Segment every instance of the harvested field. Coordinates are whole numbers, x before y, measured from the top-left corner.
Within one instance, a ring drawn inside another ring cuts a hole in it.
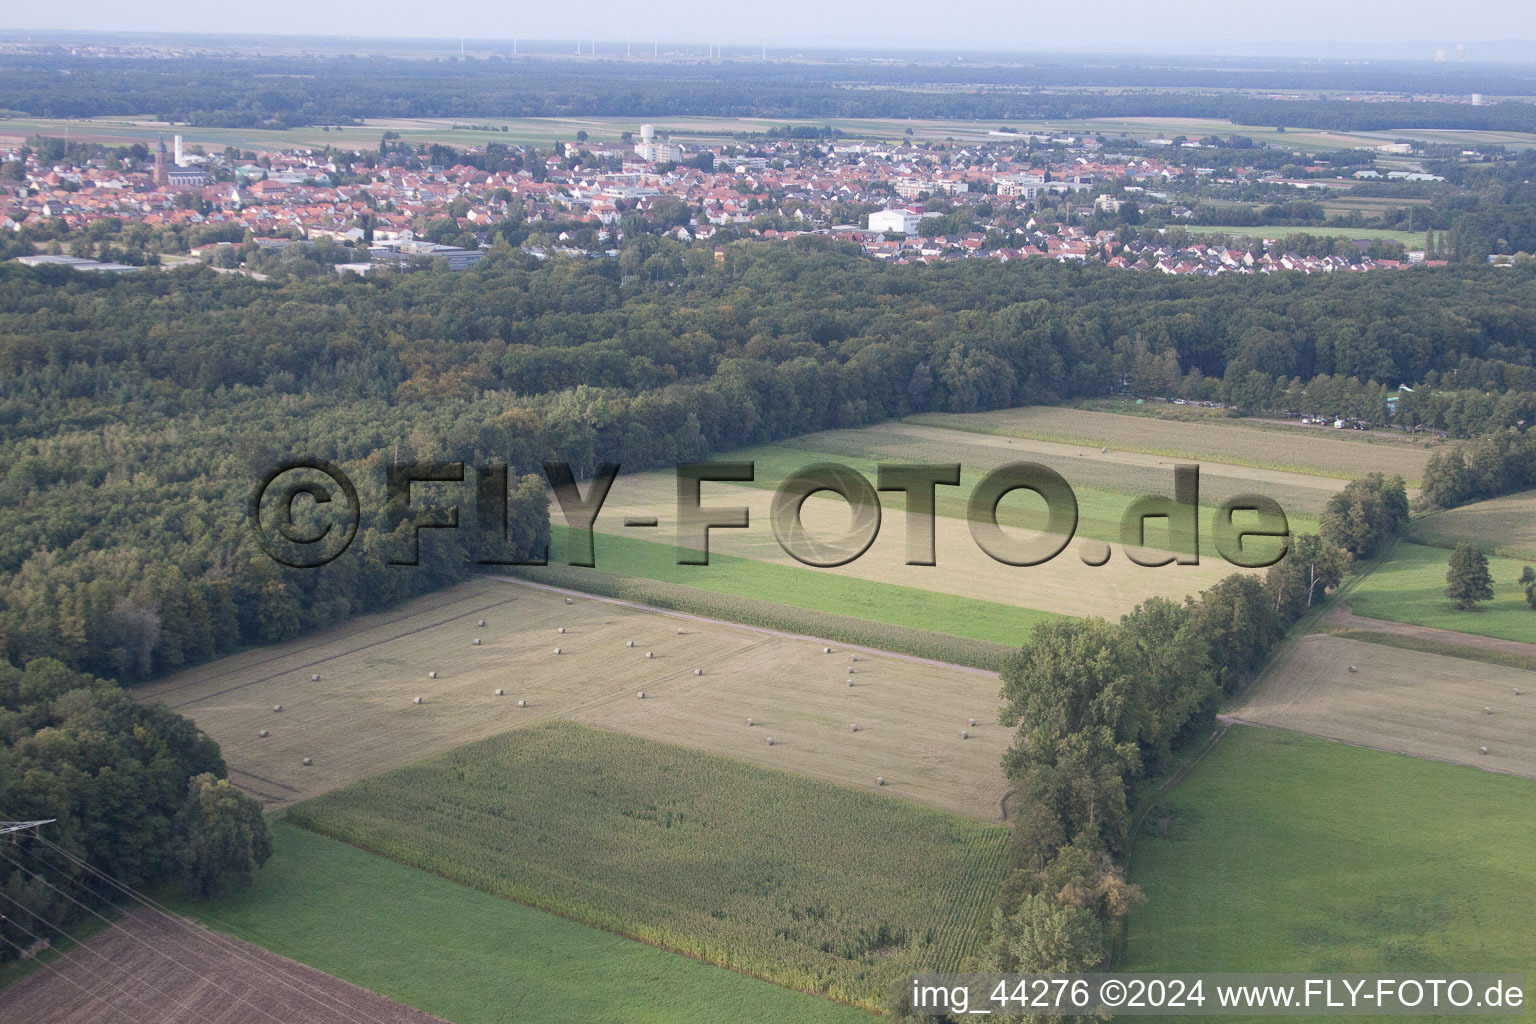
[[[929,414],[908,418],[908,423],[1071,444],[1083,444],[1152,454],[1346,479],[1372,471],[1401,475],[1412,486],[1417,485],[1430,452],[1421,441],[1388,432],[1357,432],[1295,426],[1277,427],[1207,416],[1194,423],[1146,413],[1123,414],[1050,406],[1038,406],[971,414]],[[1188,408],[1159,404],[1152,407],[1161,412]]]
[[[623,572],[555,564],[517,569],[513,575],[544,584],[665,609],[940,661],[998,672],[1009,654],[1029,636],[1033,621],[1051,618],[1049,614],[900,587],[876,585],[839,576],[811,573],[712,555],[712,571],[706,579],[692,574],[683,582],[673,547],[606,535],[602,539],[605,561]],[[566,528],[554,527],[556,537]]]
[[[1468,541],[1477,543],[1486,553],[1536,561],[1536,491],[1526,491],[1414,518],[1407,532],[1408,538],[1416,543],[1445,548],[1454,548],[1457,544]]]
[[[1536,778],[1536,673],[1314,633],[1289,642],[1232,715],[1241,720],[1332,738],[1350,743]]]
[[[253,1024],[276,1021],[285,1024],[355,1024],[363,1020],[384,1024],[442,1024],[442,1019],[400,1004],[315,969],[186,920],[138,910],[0,992],[0,1020],[38,1024]]]
[[[732,457],[753,460],[758,478],[752,486],[773,490],[789,475],[816,461],[830,461],[857,470],[873,483],[881,463],[912,461],[936,462],[962,460],[961,485],[935,488],[935,514],[958,519],[967,519],[970,491],[987,472],[1006,463],[1024,460],[1042,463],[1061,473],[1073,490],[1080,515],[1075,535],[1119,543],[1121,517],[1136,496],[1174,493],[1174,468],[1181,460],[1102,451],[1100,446],[1072,446],[947,431],[936,441],[914,440],[910,431],[924,429],[897,425],[852,431],[831,431],[776,445],[756,446],[733,453]],[[1236,479],[1230,477],[1233,467],[1201,465],[1201,554],[1217,554],[1209,528],[1211,512],[1229,495],[1258,491],[1276,499],[1285,507],[1293,529],[1315,532],[1316,512],[1339,485],[1335,481],[1240,468]],[[1046,526],[1044,503],[1020,493],[1001,502],[997,514],[1001,525],[1040,530]],[[891,492],[882,498],[882,506],[903,507],[904,497]],[[859,455],[867,441],[871,455]]]
[[[1222,462],[1197,449],[1179,455],[1141,451],[1106,440],[1050,440],[952,428],[924,423],[896,422],[855,430],[825,431],[795,439],[781,447],[880,461],[958,462],[980,474],[1005,463],[1022,460],[1041,462],[1062,474],[1075,490],[1102,490],[1122,495],[1173,494],[1173,466],[1179,462],[1200,462],[1201,504],[1213,506],[1237,494],[1262,493],[1279,502],[1289,515],[1314,519],[1331,495],[1342,489],[1349,478],[1360,473],[1361,457],[1352,444],[1354,471],[1325,476],[1310,469],[1296,470]],[[1148,418],[1112,416],[1124,421],[1128,439],[1145,436],[1162,421]],[[1070,417],[1089,415],[1078,410],[1052,409]],[[1280,435],[1291,450],[1297,446],[1286,434]],[[1207,428],[1201,424],[1196,430],[1203,435]],[[1262,442],[1267,432],[1256,432]]]
[[[956,969],[979,952],[1007,857],[1009,830],[878,796],[872,779],[862,792],[675,746],[559,721],[486,739],[306,802],[289,812],[296,823],[447,878],[704,960],[806,991],[873,1008],[883,1007],[909,971]],[[741,746],[774,728],[747,729],[743,723]]]
[[[892,779],[882,792],[987,820],[998,820],[1005,786],[999,763],[1010,737],[996,722],[1000,686],[993,674],[883,653],[862,653],[850,688],[848,650],[760,630],[640,610],[581,595],[571,605],[559,594],[488,578],[466,583],[384,614],[303,640],[233,656],[134,690],[139,699],[166,701],[219,742],[234,781],[272,805],[286,804],[492,734],[557,718],[586,721],[748,758],[810,776],[867,788],[882,770]],[[778,744],[768,749],[744,723],[749,714],[776,725]],[[851,738],[847,724],[863,715],[871,728]],[[970,717],[982,723],[962,742],[959,731]]]
[[[1204,557],[1198,566],[1145,567],[1129,562],[1118,544],[1109,564],[1095,568],[1082,563],[1085,539],[1076,539],[1055,558],[1041,565],[1018,567],[999,563],[977,546],[965,519],[939,515],[935,523],[936,566],[905,565],[907,514],[898,497],[883,510],[880,530],[872,546],[857,560],[832,569],[807,570],[781,549],[770,526],[771,489],[724,483],[704,486],[705,507],[747,506],[750,528],[710,531],[710,551],[807,572],[832,573],[856,579],[926,590],[936,593],[1064,615],[1118,617],[1153,595],[1179,601],[1238,570],[1218,557]],[[623,573],[623,559],[605,558],[602,534],[633,537],[623,524],[626,517],[656,517],[668,526],[656,543],[671,544],[670,526],[676,522],[675,476],[667,471],[625,475],[615,482],[597,522],[596,567]],[[851,520],[848,504],[839,498],[816,495],[805,501],[802,518],[808,532],[830,538],[846,531]],[[1041,537],[1038,531],[1012,527],[1008,531],[1022,540]],[[968,496],[977,474],[965,474],[959,491]],[[1004,506],[1023,507],[1026,498],[1016,495],[1004,500]],[[710,567],[688,567],[687,572],[706,580]],[[1151,547],[1158,548],[1156,525],[1147,530]]]

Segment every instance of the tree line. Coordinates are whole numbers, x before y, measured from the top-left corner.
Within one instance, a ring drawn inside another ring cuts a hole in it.
[[[1472,441],[1449,446],[1434,453],[1426,463],[1421,488],[1421,500],[1427,508],[1448,508],[1536,487],[1536,432],[1525,432],[1514,428],[1489,434]]]
[[[260,805],[230,784],[217,744],[185,718],[161,705],[137,702],[114,683],[74,671],[55,659],[39,658],[22,669],[0,662],[0,817],[22,821],[55,819],[32,834],[17,834],[0,841],[0,964],[60,940],[73,924],[126,899],[98,871],[135,890],[175,881],[192,897],[206,899],[249,882],[272,850]]]
[[[428,117],[626,116],[638,119],[688,115],[803,118],[852,117],[953,118],[991,120],[1140,116],[1214,118],[1240,124],[1359,130],[1450,128],[1501,131],[1536,131],[1536,106],[1512,100],[1481,105],[1385,99],[1372,103],[1328,99],[1282,100],[1243,94],[1253,78],[1191,62],[1178,67],[1126,65],[1108,69],[1037,60],[953,65],[928,60],[885,64],[810,61],[721,63],[475,59],[450,61],[395,58],[364,61],[349,57],[273,56],[82,57],[56,52],[11,55],[0,69],[0,90],[9,109],[33,116],[67,118],[153,114],[159,119],[222,128],[351,125],[365,118]],[[1293,67],[1264,69],[1268,89],[1287,72],[1316,90],[1319,80],[1352,81],[1348,89],[1527,95],[1531,90],[1527,74],[1452,75],[1361,70],[1318,73]],[[1151,84],[1117,93],[1098,91],[1103,84]]]
[[[540,465],[565,460],[582,476],[606,460],[634,469],[669,465],[820,429],[857,426],[924,411],[966,412],[1109,393],[1141,354],[1176,375],[1221,377],[1229,365],[1336,372],[1364,344],[1383,373],[1445,376],[1474,361],[1528,373],[1536,344],[1526,272],[1453,267],[1421,274],[1178,280],[1042,262],[887,266],[815,238],[782,245],[729,244],[720,261],[662,247],[646,258],[678,261],[658,279],[625,273],[624,259],[536,258],[499,246],[473,271],[388,274],[357,281],[316,275],[263,282],[196,269],[120,277],[0,265],[0,644],[13,664],[51,656],[78,670],[131,682],[257,644],[286,639],[463,578],[482,543],[467,532],[433,531],[416,570],[384,564],[406,539],[385,509],[384,472],[395,461],[501,462],[509,467],[509,543],[521,558],[547,547],[548,516]],[[320,571],[288,572],[263,555],[243,520],[244,504],[256,480],[281,457],[329,458],[355,477],[365,516],[349,552]]]
[[[1001,724],[1018,730],[1003,763],[1019,811],[1014,819],[1010,869],[994,913],[986,969],[1022,973],[1080,973],[1102,967],[1116,928],[1143,894],[1126,879],[1120,858],[1130,838],[1137,786],[1171,769],[1177,755],[1209,734],[1217,704],[1248,680],[1295,622],[1339,585],[1356,557],[1367,557],[1408,518],[1404,481],[1375,474],[1353,483],[1329,505],[1318,535],[1297,535],[1286,558],[1269,569],[1264,578],[1237,573],[1181,603],[1155,597],[1114,623],[1101,619],[1055,621],[1039,627],[1003,670]]]

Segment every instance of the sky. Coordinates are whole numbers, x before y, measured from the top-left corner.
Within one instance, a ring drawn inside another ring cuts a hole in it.
[[[1249,0],[1102,0],[1089,4],[1034,0],[967,0],[957,4],[908,0],[771,0],[767,3],[699,3],[694,0],[589,0],[579,4],[460,0],[264,0],[256,4],[224,4],[198,0],[161,0],[148,4],[125,4],[118,0],[73,0],[65,5],[12,3],[0,17],[2,28],[262,34],[553,39],[650,40],[874,48],[900,46],[945,49],[1213,52],[1263,53],[1271,43],[1358,44],[1364,54],[1383,52],[1383,46],[1412,42],[1454,49],[1456,42],[1469,42],[1468,57],[1476,60],[1478,41],[1536,40],[1536,4],[1528,0],[1288,0],[1284,3],[1254,3]],[[1280,52],[1295,53],[1295,46],[1275,46]],[[1339,46],[1319,46],[1334,55]]]

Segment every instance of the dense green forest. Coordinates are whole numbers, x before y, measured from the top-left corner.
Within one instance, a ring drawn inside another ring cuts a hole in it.
[[[173,58],[79,57],[61,52],[11,55],[0,69],[0,92],[6,108],[34,116],[69,117],[142,115],[212,127],[286,127],[303,124],[347,124],[366,117],[626,116],[640,118],[686,115],[737,117],[1070,118],[1144,116],[1218,118],[1242,124],[1360,130],[1430,128],[1536,131],[1536,105],[1514,101],[1480,105],[1417,101],[1365,103],[1333,99],[1277,100],[1233,93],[1263,80],[1266,89],[1376,91],[1414,95],[1529,95],[1534,91],[1528,68],[1495,65],[1451,70],[1420,64],[1317,68],[1298,62],[1248,62],[1253,69],[1213,68],[1201,60],[1086,65],[1048,58],[955,62],[648,62],[488,58],[463,60],[295,56],[277,57],[186,56]],[[1127,88],[1118,94],[1097,91],[1106,84]]]
[[[208,898],[249,881],[271,852],[261,806],[229,783],[217,744],[184,717],[161,706],[135,701],[114,683],[73,671],[54,659],[40,657],[21,669],[0,662],[0,818],[51,821],[41,833],[9,836],[0,846],[0,964],[65,937],[76,922],[88,921],[107,905],[126,903],[126,897],[99,873],[136,889],[176,880],[193,897]]]
[[[583,475],[605,460],[633,469],[670,465],[754,443],[925,411],[968,411],[1104,394],[1142,364],[1274,393],[1278,381],[1327,374],[1367,393],[1432,375],[1530,388],[1536,342],[1531,269],[1449,268],[1350,276],[1177,279],[1047,263],[887,266],[811,237],[788,245],[730,245],[725,260],[680,261],[668,277],[622,283],[618,261],[558,258],[542,262],[502,248],[472,272],[427,271],[358,280],[319,276],[261,282],[197,269],[109,278],[50,268],[0,267],[0,642],[14,664],[51,656],[79,670],[131,682],[249,645],[281,640],[463,577],[482,541],[466,530],[430,537],[417,571],[385,564],[406,538],[383,502],[385,466],[397,459],[507,463],[511,545],[520,559],[545,550],[549,520],[539,464],[564,459]],[[284,571],[261,552],[243,518],[249,492],[276,460],[293,454],[331,459],[348,469],[362,493],[363,530],[347,554],[319,571]]]

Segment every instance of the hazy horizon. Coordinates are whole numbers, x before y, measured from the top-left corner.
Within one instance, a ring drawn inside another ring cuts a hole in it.
[[[1536,7],[1479,1],[1450,6],[1425,0],[1344,4],[1322,0],[1296,0],[1280,20],[1270,10],[1234,5],[1214,18],[1209,4],[1170,3],[1159,6],[1110,0],[1091,9],[1029,8],[1002,0],[981,0],[965,7],[963,17],[934,18],[931,8],[905,0],[883,5],[785,0],[766,15],[729,7],[711,11],[707,23],[693,6],[670,0],[640,6],[597,0],[573,17],[569,8],[510,8],[477,0],[455,0],[433,6],[431,21],[424,21],[420,5],[394,0],[320,6],[289,0],[268,0],[257,22],[250,9],[170,0],[157,6],[127,8],[101,0],[81,0],[67,8],[13,8],[0,32],[154,33],[400,39],[569,41],[597,39],[609,43],[700,45],[715,41],[743,51],[756,45],[864,50],[881,48],[1028,53],[1046,51],[1400,58],[1430,60],[1442,49],[1447,60],[1532,60],[1536,50]]]

